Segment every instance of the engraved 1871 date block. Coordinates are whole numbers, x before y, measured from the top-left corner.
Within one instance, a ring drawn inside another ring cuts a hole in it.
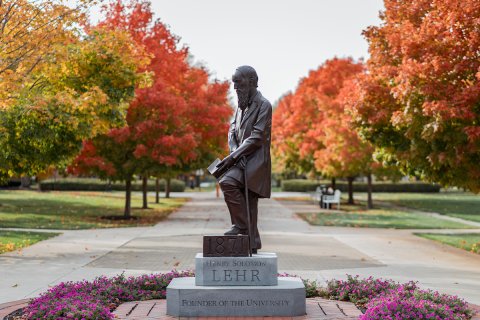
[[[244,257],[249,256],[248,239],[248,235],[234,235],[230,236],[221,235],[217,236],[203,236],[203,257]]]

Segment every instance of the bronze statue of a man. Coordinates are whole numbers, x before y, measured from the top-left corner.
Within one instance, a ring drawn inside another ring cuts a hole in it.
[[[228,134],[228,139],[230,154],[217,165],[219,171],[227,170],[219,181],[231,218],[232,226],[230,230],[226,231],[224,235],[248,234],[248,221],[250,219],[252,236],[251,242],[252,252],[256,253],[261,247],[261,241],[257,226],[258,198],[269,198],[271,194],[271,160],[270,155],[272,112],[271,104],[257,89],[258,77],[255,69],[249,66],[240,66],[236,71],[232,78],[238,99],[238,106]],[[245,195],[245,187],[244,170],[246,170],[246,175],[248,190],[249,209],[251,217],[248,219]]]

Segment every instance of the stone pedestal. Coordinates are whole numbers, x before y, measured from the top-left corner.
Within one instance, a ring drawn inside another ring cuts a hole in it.
[[[277,285],[277,255],[274,253],[263,253],[255,254],[251,257],[203,257],[203,254],[198,253],[195,258],[195,284],[198,286],[272,286]]]
[[[167,314],[172,316],[181,317],[216,316],[256,316],[260,317],[267,316],[284,316],[289,317],[306,315],[306,307],[305,288],[301,278],[285,277],[278,278],[278,285],[274,286],[197,286],[193,277],[173,279],[167,289]]]
[[[251,257],[205,257],[200,253],[195,256],[196,269],[195,277],[174,278],[167,288],[167,314],[176,317],[222,316],[233,317],[259,317],[280,316],[284,317],[303,316],[306,312],[306,293],[304,284],[300,278],[288,277],[278,277],[277,257],[275,253],[264,253],[256,254]]]

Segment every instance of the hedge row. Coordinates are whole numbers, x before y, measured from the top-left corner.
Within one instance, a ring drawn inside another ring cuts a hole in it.
[[[50,191],[54,190],[61,191],[125,191],[125,182],[113,182],[109,183],[106,181],[98,179],[86,178],[65,178],[67,179],[52,180],[52,179],[41,181],[39,184],[40,190],[45,191]],[[172,179],[170,184],[172,192],[183,192],[185,189],[185,184],[182,180]],[[142,180],[136,180],[132,182],[132,191],[142,191]],[[155,191],[155,180],[148,180],[148,191]],[[160,191],[165,191],[165,180],[161,179],[159,182]]]
[[[440,186],[422,182],[398,183],[374,182],[372,185],[373,192],[408,192],[429,193],[440,192]],[[325,183],[312,180],[295,179],[291,180],[282,180],[282,191],[309,192],[314,192],[319,185],[325,185]],[[362,182],[353,182],[353,192],[367,192],[367,184]],[[348,182],[336,182],[336,188],[343,192],[348,192]]]

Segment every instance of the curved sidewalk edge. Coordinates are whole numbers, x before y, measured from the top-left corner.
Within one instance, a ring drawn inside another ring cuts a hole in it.
[[[27,306],[30,299],[23,299],[21,300],[13,301],[8,303],[0,304],[0,320],[2,320],[11,313],[21,308],[23,308]]]

